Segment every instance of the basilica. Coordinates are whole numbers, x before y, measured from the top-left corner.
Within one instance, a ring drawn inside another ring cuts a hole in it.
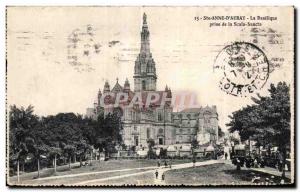
[[[178,112],[174,112],[171,101],[172,97],[172,92],[170,88],[166,86],[164,90],[158,91],[156,85],[158,78],[156,72],[156,64],[152,56],[150,49],[150,34],[147,23],[147,17],[144,13],[141,35],[141,43],[140,52],[135,61],[134,74],[134,85],[132,89],[127,78],[123,86],[119,84],[118,79],[112,89],[108,81],[105,82],[103,90],[99,90],[97,98],[93,108],[87,108],[86,117],[95,118],[101,113],[105,115],[118,111],[121,117],[123,128],[121,133],[124,144],[128,146],[147,146],[148,139],[153,139],[156,145],[165,145],[190,144],[193,140],[197,140],[199,144],[209,144],[216,143],[218,139],[218,115],[216,105],[196,108],[187,108]],[[136,93],[140,94],[139,101],[143,106],[138,108],[135,104],[131,107],[126,107],[135,97]],[[147,96],[154,93],[159,96],[159,99],[149,105],[145,105]],[[119,99],[117,95],[128,98],[127,100],[122,100],[116,107],[115,102]],[[161,101],[164,98],[166,101],[162,106]]]

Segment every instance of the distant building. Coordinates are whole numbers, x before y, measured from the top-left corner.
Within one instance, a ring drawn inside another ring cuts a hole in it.
[[[161,91],[157,91],[156,87],[157,79],[155,63],[150,50],[150,34],[148,29],[146,13],[143,17],[143,23],[141,35],[141,45],[140,52],[135,62],[134,73],[134,91],[131,90],[129,81],[127,79],[122,87],[117,80],[112,89],[106,80],[103,90],[103,94],[99,89],[97,100],[93,108],[88,108],[86,116],[96,119],[100,113],[106,114],[116,112],[120,113],[123,125],[122,136],[124,144],[128,146],[147,146],[147,139],[153,139],[156,145],[168,145],[186,143],[191,143],[195,138],[200,144],[216,142],[218,138],[218,115],[216,106],[200,108],[191,108],[178,112],[174,112],[171,103],[172,94],[171,89],[166,86],[165,90]],[[146,107],[147,97],[153,93],[160,95],[159,100]],[[127,107],[137,94],[140,94],[141,102],[142,107],[132,106],[134,107]],[[117,106],[114,106],[115,102],[119,99],[117,95],[118,94],[129,99],[121,103]],[[161,106],[161,99],[167,98],[165,105]],[[103,107],[109,105],[110,103],[111,107]],[[103,102],[101,104],[101,98]]]

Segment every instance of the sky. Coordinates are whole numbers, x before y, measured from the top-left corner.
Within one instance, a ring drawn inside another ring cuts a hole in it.
[[[7,13],[7,99],[8,105],[14,104],[25,107],[31,104],[38,115],[48,115],[63,112],[85,113],[87,107],[92,107],[99,89],[103,90],[104,82],[108,81],[113,88],[117,78],[122,86],[127,77],[133,90],[133,84],[134,62],[139,52],[140,44],[140,34],[142,23],[142,14],[146,12],[150,35],[150,47],[156,65],[157,77],[157,90],[163,90],[167,84],[173,92],[190,91],[197,94],[199,105],[208,106],[216,105],[219,116],[219,124],[223,130],[228,129],[225,125],[229,120],[228,116],[241,107],[252,104],[251,97],[257,93],[267,96],[269,84],[285,81],[293,87],[293,11],[291,7],[280,8],[276,7],[254,8],[229,7],[225,8],[217,7],[9,7]],[[263,51],[268,59],[270,67],[269,77],[264,86],[254,94],[243,97],[237,97],[226,93],[219,88],[219,81],[223,76],[213,70],[216,58],[224,47],[236,41],[253,43]],[[261,21],[262,27],[237,26],[233,27],[210,27],[211,21],[196,21],[194,17],[215,16],[268,16],[277,17],[276,21]],[[75,49],[73,43],[78,40]]]

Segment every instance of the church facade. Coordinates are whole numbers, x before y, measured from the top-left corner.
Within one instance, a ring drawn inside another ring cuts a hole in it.
[[[105,116],[109,113],[118,112],[121,116],[123,128],[121,133],[124,144],[128,146],[135,146],[142,147],[147,146],[148,139],[153,139],[156,145],[190,144],[193,140],[197,140],[199,144],[215,143],[218,139],[218,115],[216,106],[209,107],[209,106],[197,108],[188,108],[178,112],[173,112],[172,102],[171,104],[172,94],[171,88],[166,87],[163,91],[158,91],[156,85],[157,81],[156,68],[156,64],[152,56],[150,49],[150,34],[147,23],[147,17],[144,13],[141,35],[141,43],[140,52],[135,62],[134,73],[134,87],[132,89],[127,78],[123,86],[117,81],[111,90],[108,80],[104,84],[103,92],[99,90],[97,98],[93,108],[87,108],[86,117],[95,118],[102,112]],[[147,106],[147,99],[154,94],[159,95],[159,99]],[[136,99],[135,95],[139,95],[137,100],[140,105],[133,105],[129,107],[131,101]],[[120,101],[117,106],[115,101]]]

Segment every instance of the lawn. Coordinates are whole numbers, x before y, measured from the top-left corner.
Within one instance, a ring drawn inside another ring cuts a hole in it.
[[[72,177],[60,178],[49,178],[40,180],[38,179],[29,180],[21,181],[20,184],[33,185],[61,185],[59,186],[66,185],[73,185],[79,182],[97,179],[101,179],[110,177],[119,176],[125,174],[129,174],[141,172],[145,171],[147,171],[142,169],[140,170],[134,170],[118,172],[104,173],[98,173],[81,176]]]
[[[78,164],[74,165],[74,163],[71,170],[69,170],[68,165],[63,166],[59,166],[55,175],[54,174],[54,170],[53,168],[49,168],[41,170],[40,175],[41,178],[52,176],[70,175],[73,174],[88,173],[102,171],[114,170],[134,168],[139,168],[146,167],[157,166],[157,160],[137,159],[133,159],[135,160],[118,160],[100,161],[102,162],[97,161],[93,161],[92,166],[88,166],[90,165],[79,167],[79,165]],[[21,184],[24,183],[32,183],[45,184],[46,180],[44,181],[38,181],[34,179],[37,177],[37,172],[33,172],[29,173],[25,173],[21,175],[20,176]],[[54,181],[56,185],[57,184],[69,183],[68,179],[58,180],[59,181],[51,180],[51,185]],[[190,162],[190,160],[172,160],[172,165],[176,164]],[[9,178],[10,183],[15,184],[17,180],[16,176]],[[83,179],[87,177],[88,176],[82,176]],[[162,166],[164,161],[163,160],[161,164]],[[107,177],[110,175],[104,175]]]
[[[93,162],[93,166],[87,166],[79,167],[68,170],[67,166],[59,168],[56,176],[66,176],[62,178],[48,177],[53,175],[53,169],[43,170],[41,173],[43,179],[33,179],[33,176],[37,174],[35,173],[24,174],[19,184],[32,185],[70,185],[82,182],[95,180],[97,180],[87,184],[90,185],[138,185],[154,185],[154,171],[157,165],[157,160],[142,160],[111,160],[103,162]],[[247,169],[244,169],[237,171],[235,166],[231,164],[217,163],[218,164],[204,165],[200,167],[192,168],[187,168],[170,170],[165,172],[165,184],[170,185],[236,185],[255,184],[251,181],[254,176],[260,177],[259,182],[261,184],[265,184],[266,178],[273,180],[276,184],[280,182],[280,177],[271,178],[271,175]],[[110,179],[102,181],[96,181],[100,179],[131,174],[139,173],[143,171],[143,174],[137,175],[128,175],[127,177]],[[100,173],[95,173],[95,172],[119,170],[135,168],[141,168],[143,167],[155,167],[150,169],[140,169]],[[190,160],[173,160],[172,165],[177,164],[190,162]],[[16,176],[10,179],[11,184],[16,184]],[[82,174],[78,175],[74,176],[74,174]],[[286,182],[290,182],[290,180],[286,180]]]
[[[175,170],[171,170],[166,172],[166,184],[173,185],[209,185],[207,184],[214,185],[254,185],[251,181],[254,176],[260,177],[261,184],[264,184],[266,178],[271,178],[271,175],[264,173],[248,170],[243,170],[237,171],[235,166],[227,164],[219,163],[221,164],[216,164],[198,167],[194,168],[190,168]],[[273,180],[277,183],[280,182],[280,178],[275,176]]]
[[[153,181],[154,175],[153,173],[146,173],[142,175],[141,175],[126,177],[118,179],[110,180],[103,182],[99,182],[94,184],[101,185],[107,185],[122,186],[139,185],[153,185],[154,183],[154,179]]]

